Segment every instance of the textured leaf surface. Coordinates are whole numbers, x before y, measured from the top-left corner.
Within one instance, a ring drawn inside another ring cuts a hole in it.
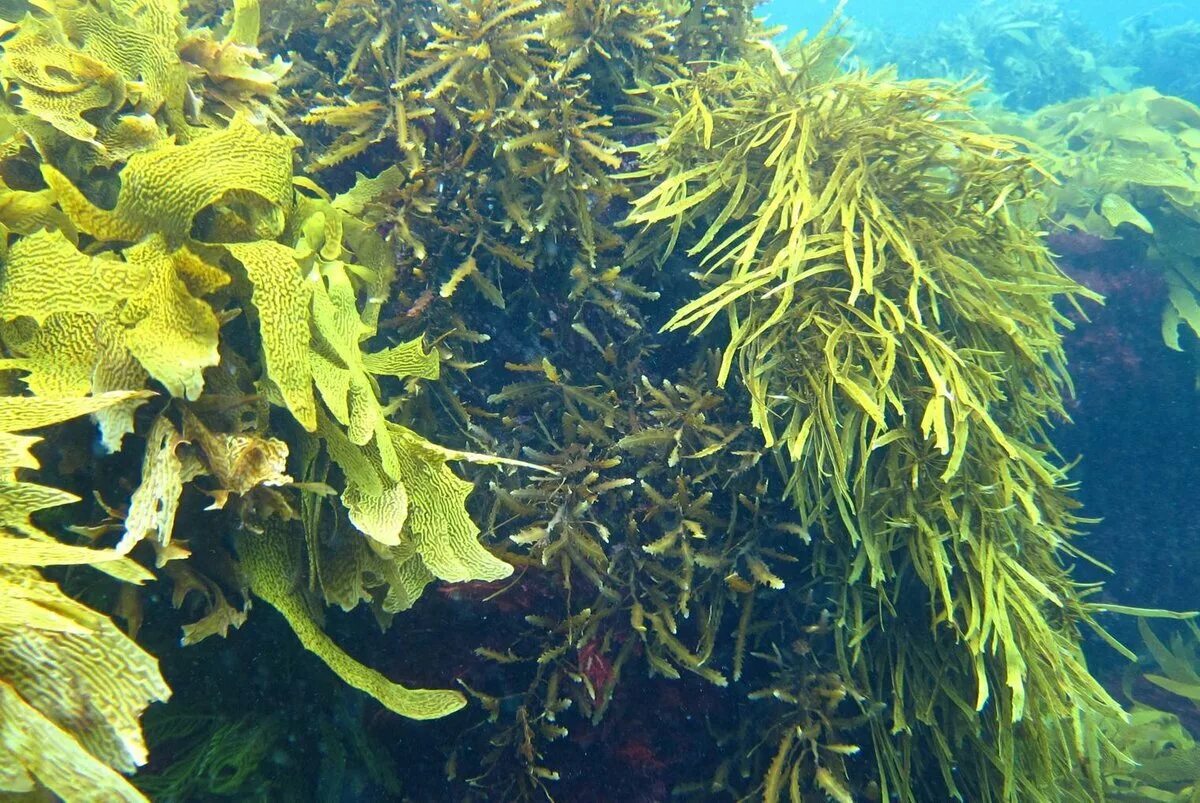
[[[6,280],[0,288],[0,317],[9,320],[25,315],[49,328],[17,343],[23,361],[13,364],[31,372],[30,388],[77,396],[86,377],[140,379],[129,367],[130,356],[175,396],[196,399],[203,389],[203,369],[217,364],[218,320],[209,305],[192,294],[189,283],[203,293],[211,292],[229,280],[222,272],[205,264],[185,248],[169,251],[157,235],[126,250],[123,259],[90,257],[81,253],[59,232],[39,232],[15,243],[9,255]]]
[[[394,682],[350,657],[323,632],[312,618],[305,601],[295,582],[298,550],[302,539],[298,535],[273,522],[260,533],[246,533],[239,538],[238,549],[253,592],[278,610],[285,618],[305,648],[316,655],[348,684],[370,695],[395,713],[414,719],[430,719],[443,717],[465,706],[465,698],[456,691],[410,689]]]
[[[74,736],[25,701],[13,687],[0,678],[0,791],[20,793],[34,791],[33,779],[67,801],[111,801],[115,803],[146,801],[145,797],[116,771],[81,748]]]
[[[45,179],[58,195],[62,208],[79,229],[101,240],[134,241],[153,233],[160,233],[170,247],[177,247],[189,238],[195,218],[201,211],[236,193],[241,198],[256,198],[279,211],[290,206],[292,189],[292,141],[282,136],[258,131],[250,122],[239,115],[227,127],[183,145],[168,144],[152,150],[133,154],[120,173],[121,187],[115,208],[107,211],[93,204],[64,176],[51,166],[42,167]]]
[[[40,578],[33,571],[0,565],[0,598],[28,607],[24,622],[0,622],[0,694],[4,694],[4,714],[0,719],[0,746],[30,774],[68,799],[106,799],[81,797],[92,792],[92,786],[71,786],[82,778],[90,778],[98,790],[127,790],[124,780],[111,771],[131,772],[147,758],[138,720],[147,703],[168,698],[170,692],[159,673],[156,660],[144,652],[105,617],[65,596],[56,585]],[[34,743],[26,741],[33,733],[40,736]]]
[[[0,75],[19,88],[22,108],[71,137],[84,141],[95,142],[98,128],[83,115],[98,110],[114,111],[125,99],[124,79],[110,66],[82,52],[66,40],[60,25],[55,20],[41,20],[30,15],[23,20],[16,34],[5,43],[3,57],[0,61]]]
[[[313,288],[302,276],[292,249],[269,240],[251,243],[229,244],[227,249],[244,267],[253,286],[252,301],[260,321],[259,329],[268,376],[280,390],[287,407],[307,431],[316,430],[316,408],[310,363],[310,302]]]
[[[407,525],[416,548],[425,564],[434,575],[447,582],[464,582],[472,580],[492,581],[508,577],[512,572],[512,567],[491,554],[479,541],[479,532],[466,510],[465,503],[473,488],[472,484],[456,476],[447,465],[443,454],[414,432],[398,425],[389,424],[388,429],[399,460],[399,480],[406,488],[411,501]]]

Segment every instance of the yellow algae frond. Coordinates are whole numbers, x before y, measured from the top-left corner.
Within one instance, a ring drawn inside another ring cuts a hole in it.
[[[271,241],[227,244],[228,252],[242,264],[253,286],[252,300],[259,317],[259,328],[268,375],[279,389],[288,408],[307,431],[316,430],[316,402],[313,385],[337,422],[348,428],[352,441],[364,446],[381,428],[383,418],[372,375],[437,377],[438,357],[422,351],[419,340],[373,354],[363,352],[360,344],[375,332],[368,321],[370,310],[359,308],[350,272],[364,270],[337,260],[343,248],[341,234],[327,239],[323,233],[327,224],[337,231],[344,214],[328,202],[312,203],[324,209],[307,216],[295,248]],[[365,256],[371,255],[370,243],[361,240],[358,246]],[[335,259],[321,257],[331,251]]]
[[[9,232],[20,234],[30,234],[40,229],[59,229],[73,235],[73,228],[66,217],[57,206],[53,192],[47,189],[32,191],[13,189],[0,178],[0,225]]]
[[[125,250],[124,258],[92,257],[79,252],[60,232],[41,231],[19,240],[8,251],[6,280],[0,290],[0,319],[12,320],[24,317],[44,325],[62,350],[35,335],[14,342],[20,356],[8,365],[30,371],[30,387],[46,391],[55,386],[76,393],[87,377],[129,375],[126,354],[175,396],[196,399],[203,389],[203,369],[217,364],[218,319],[208,304],[192,295],[192,288],[204,295],[213,292],[229,280],[222,271],[206,264],[185,248],[169,252],[158,235]],[[48,263],[57,266],[55,271],[45,270]]]
[[[211,293],[228,279],[215,269],[204,277],[212,281],[195,283],[195,274],[188,273],[198,260],[184,249],[169,254],[157,237],[126,250],[125,257],[129,263],[145,267],[146,281],[128,300],[118,314],[119,323],[126,328],[125,345],[146,371],[176,396],[191,399],[198,398],[203,387],[202,369],[217,365],[218,320],[208,304],[192,295],[188,279],[192,279],[201,294]]]
[[[399,477],[413,502],[407,524],[417,550],[426,566],[437,578],[450,582],[503,579],[512,573],[512,567],[492,555],[478,540],[479,530],[470,519],[465,507],[466,499],[473,489],[473,485],[458,477],[447,467],[445,453],[412,431],[391,423],[387,427],[399,461]]]
[[[102,314],[112,309],[149,278],[144,265],[110,257],[98,258],[83,254],[60,232],[40,231],[16,241],[9,250],[5,262],[6,276],[0,291],[0,317],[10,320],[24,315],[40,323],[57,313],[81,313]],[[47,270],[48,265],[56,266],[54,270]]]
[[[183,440],[167,417],[159,415],[147,435],[147,443],[143,461],[141,482],[132,495],[125,521],[125,533],[116,548],[123,553],[129,552],[137,542],[152,535],[159,546],[165,547],[170,543],[183,485],[200,472],[194,457],[189,460],[178,453]]]
[[[71,137],[91,143],[97,142],[98,128],[83,115],[97,111],[114,112],[125,100],[125,82],[111,66],[73,47],[66,39],[59,23],[53,19],[40,19],[27,14],[11,38],[5,42],[3,55],[0,59],[0,77],[18,89],[22,109]]]
[[[214,497],[213,509],[221,509],[230,494],[244,495],[258,486],[278,487],[290,484],[293,480],[285,473],[289,449],[284,441],[251,433],[213,432],[196,416],[185,409],[182,433],[185,440],[195,445],[202,455],[206,469],[218,483],[218,490],[207,492]]]
[[[385,463],[375,442],[367,449],[357,447],[331,421],[320,429],[331,458],[346,475],[346,489],[342,497],[354,526],[384,547],[406,546],[414,552],[432,575],[449,582],[501,579],[510,575],[513,567],[493,556],[478,541],[478,531],[463,506],[473,486],[455,476],[447,465],[447,454],[405,427],[387,423],[384,433],[389,466]]]
[[[316,430],[316,406],[309,363],[310,308],[313,285],[302,276],[291,248],[271,241],[227,245],[228,250],[243,266],[252,284],[252,302],[258,314],[263,355],[268,375],[281,392],[286,406],[307,431]]]
[[[292,140],[281,135],[261,132],[240,114],[225,127],[183,145],[167,144],[149,151],[134,153],[120,173],[121,188],[115,207],[109,211],[92,204],[57,168],[43,166],[44,178],[57,194],[63,209],[79,229],[101,240],[134,241],[159,232],[170,247],[178,247],[190,237],[197,214],[226,199],[255,200],[281,215],[290,205],[292,196]]]
[[[137,87],[138,105],[143,111],[154,113],[165,103],[181,112],[186,82],[186,74],[177,53],[184,20],[176,0],[111,0],[103,4],[65,0],[36,0],[35,5],[58,19],[69,37],[87,55],[118,70],[124,79]]]
[[[55,584],[39,579],[34,572],[0,568],[6,595],[47,608],[63,621],[57,624],[31,627],[15,624],[0,624],[0,680],[10,685],[23,699],[61,727],[72,730],[81,747],[119,771],[130,772],[147,759],[137,720],[143,707],[150,701],[167,698],[169,691],[158,674],[157,662],[134,644],[104,616],[64,596]],[[54,656],[50,664],[43,656]]]
[[[1045,428],[1064,412],[1065,357],[1057,327],[1068,324],[1054,302],[1089,295],[1057,267],[1030,219],[1039,212],[1042,172],[1016,140],[990,132],[971,117],[961,91],[947,85],[839,69],[837,41],[820,36],[809,44],[709,67],[696,75],[646,89],[642,108],[651,138],[638,148],[642,164],[624,177],[639,188],[626,224],[640,226],[631,253],[675,260],[692,257],[698,286],[664,327],[718,336],[725,352],[716,382],[745,388],[749,418],[779,457],[789,494],[802,520],[826,532],[814,558],[817,574],[838,579],[844,622],[835,634],[842,674],[888,704],[890,727],[874,723],[880,772],[891,788],[912,789],[911,753],[926,753],[945,776],[951,796],[1007,798],[1046,777],[1076,784],[1071,755],[1048,742],[1075,740],[1078,717],[1098,718],[1120,711],[1115,699],[1086,671],[1074,628],[1092,624],[1061,561],[1078,524],[1064,468],[1056,462]],[[1014,724],[1032,715],[1055,735],[1037,743],[1018,742]],[[890,610],[902,600],[922,599],[931,614],[918,626]],[[950,684],[969,705],[930,716]],[[784,578],[747,563],[757,582],[776,588]],[[828,795],[842,796],[828,775],[816,780]],[[917,669],[907,658],[919,653],[937,672]],[[950,776],[972,764],[962,788]],[[909,726],[918,720],[932,725],[932,736]]]
[[[41,578],[31,566],[87,563],[133,582],[144,582],[150,575],[110,550],[98,550],[58,543],[30,522],[29,515],[45,507],[77,501],[74,495],[10,478],[17,468],[38,468],[27,449],[39,439],[15,434],[143,398],[146,393],[114,393],[101,396],[74,398],[0,397],[0,470],[9,477],[0,484],[0,792],[21,793],[43,787],[67,800],[99,798],[135,802],[145,799],[119,773],[129,773],[146,761],[146,750],[138,720],[147,703],[168,698],[170,692],[159,673],[156,661],[116,628],[106,617],[66,596],[57,585]]]
[[[92,397],[78,398],[4,397],[0,397],[0,433],[17,433],[33,429],[38,429],[84,415],[97,412],[114,404],[133,399],[144,399],[153,395],[147,392],[115,392]],[[26,467],[38,467],[36,463]]]
[[[462,708],[466,701],[460,693],[450,690],[410,689],[394,682],[350,657],[326,635],[312,618],[302,593],[295,580],[299,563],[301,534],[273,521],[259,533],[244,533],[239,537],[238,550],[252,591],[282,614],[305,648],[316,655],[348,684],[370,695],[392,711],[411,719],[431,719],[445,716]]]
[[[276,100],[279,82],[288,72],[292,65],[277,54],[269,63],[258,64],[265,58],[256,46],[260,37],[261,15],[258,0],[234,0],[228,31],[219,39],[216,31],[206,28],[189,31],[180,44],[180,58],[191,67],[203,71],[207,85],[203,88],[206,97],[236,111],[258,112],[261,102]],[[276,115],[267,110],[267,118],[278,121]]]

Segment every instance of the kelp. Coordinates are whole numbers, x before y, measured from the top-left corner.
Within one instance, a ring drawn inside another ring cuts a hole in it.
[[[63,209],[79,229],[97,239],[109,241],[137,241],[157,232],[171,249],[177,247],[190,237],[197,214],[220,202],[234,199],[248,206],[258,203],[273,210],[283,210],[291,201],[291,147],[286,137],[256,130],[244,116],[238,116],[228,126],[182,145],[165,144],[150,151],[133,154],[120,173],[121,188],[112,211],[94,206],[53,167],[44,168],[45,181],[56,193]],[[261,235],[277,234],[283,216],[260,215]]]
[[[233,26],[222,44],[212,42],[211,31],[187,29],[179,3],[174,0],[156,0],[152,2],[76,3],[45,0],[17,23],[0,62],[0,76],[19,96],[22,110],[50,125],[36,134],[46,147],[58,143],[60,134],[89,144],[98,151],[89,158],[102,161],[109,152],[126,156],[155,141],[159,126],[182,142],[190,138],[202,122],[210,127],[221,119],[216,110],[248,112],[266,118],[276,89],[275,83],[287,70],[283,61],[257,67],[261,56],[247,40],[256,35],[257,2],[238,3]],[[213,108],[205,110],[197,95],[213,98]]]
[[[409,689],[388,680],[377,672],[362,665],[338,648],[320,628],[310,614],[295,582],[299,558],[291,553],[302,542],[296,535],[277,525],[268,525],[263,531],[240,539],[238,549],[242,570],[246,572],[251,590],[282,614],[306,649],[315,654],[348,684],[365,692],[396,713],[414,719],[438,718],[454,712],[465,705],[465,700],[459,692],[451,691]]]
[[[1160,673],[1146,673],[1143,678],[1153,685],[1194,702],[1200,702],[1200,631],[1193,622],[1187,622],[1188,637],[1178,630],[1172,633],[1168,645],[1162,642],[1145,619],[1139,619],[1139,631],[1153,661],[1157,666]]]
[[[1200,749],[1182,718],[1188,712],[1172,703],[1188,699],[1194,705],[1200,698],[1200,661],[1197,654],[1199,632],[1191,621],[1173,629],[1167,643],[1162,641],[1144,618],[1139,618],[1138,626],[1147,654],[1143,665],[1126,670],[1123,693],[1131,702],[1128,721],[1110,721],[1103,726],[1104,733],[1117,749],[1104,770],[1107,797],[1115,800],[1193,801],[1200,792]],[[1155,687],[1178,697],[1163,696]]]
[[[1196,799],[1197,779],[1200,775],[1200,747],[1174,714],[1151,707],[1134,703],[1129,712],[1129,723],[1115,722],[1110,725],[1110,737],[1118,750],[1128,758],[1125,762],[1106,768],[1106,799],[1117,801],[1160,801],[1164,803],[1188,803]]]
[[[201,297],[226,284],[228,277],[184,248],[172,253],[159,238],[151,239],[125,250],[123,261],[84,256],[60,233],[38,232],[22,239],[10,249],[0,309],[4,321],[30,320],[42,326],[27,337],[12,337],[18,357],[7,365],[27,372],[30,389],[60,393],[100,392],[121,387],[122,379],[154,378],[176,396],[197,399],[203,389],[203,369],[217,364],[218,319],[210,307],[191,293],[185,275]],[[106,432],[106,441],[117,447],[124,432]],[[43,268],[48,262],[61,267],[54,275]],[[54,347],[68,344],[78,347],[70,350]]]
[[[835,69],[831,40],[820,39],[787,55],[712,67],[700,76],[648,89],[644,111],[655,140],[639,148],[642,166],[626,175],[640,190],[628,222],[643,228],[635,253],[686,251],[697,258],[700,294],[680,307],[665,328],[704,332],[717,320],[727,325],[720,384],[736,372],[749,391],[751,420],[788,463],[788,491],[804,523],[824,532],[815,560],[821,572],[843,576],[836,647],[843,670],[871,699],[888,702],[890,725],[872,725],[883,793],[909,798],[950,793],[978,799],[1042,799],[1051,777],[1084,799],[1087,780],[1077,778],[1073,745],[1089,738],[1089,718],[1119,710],[1116,703],[1087,672],[1075,639],[1090,617],[1062,564],[1078,524],[1066,479],[1044,434],[1050,417],[1064,415],[1061,393],[1067,381],[1056,327],[1066,324],[1053,299],[1085,294],[1053,265],[1048,250],[1022,221],[1021,208],[1035,202],[1039,172],[1015,142],[987,132],[971,120],[959,92],[947,86]],[[928,750],[942,769],[943,791],[918,792],[912,757]],[[1035,710],[1042,734],[1034,737],[1021,722]]]
[[[1163,272],[1167,292],[1162,321],[1162,338],[1169,348],[1182,351],[1181,329],[1200,335],[1200,308],[1196,300],[1200,285],[1197,261],[1200,257],[1200,186],[1194,174],[1200,157],[1200,109],[1188,101],[1145,88],[1128,93],[1049,107],[1013,127],[1046,150],[1059,184],[1050,192],[1053,219],[1062,226],[1107,239],[1123,239],[1136,245],[1151,263]]]
[[[106,616],[66,596],[57,584],[43,577],[36,567],[74,564],[93,565],[129,582],[142,583],[152,576],[117,552],[64,543],[35,525],[29,517],[40,510],[79,501],[73,494],[15,478],[17,470],[39,468],[29,449],[41,438],[18,434],[143,398],[145,394],[111,393],[103,396],[54,399],[0,397],[0,439],[3,443],[0,531],[0,791],[16,796],[45,789],[67,800],[103,798],[126,801],[145,800],[119,773],[131,773],[148,758],[138,719],[148,703],[170,697],[155,659],[117,629]]]
[[[4,51],[4,78],[17,92],[13,148],[5,152],[11,171],[45,181],[35,227],[17,220],[4,250],[4,276],[0,286],[6,371],[20,373],[31,395],[15,398],[10,433],[91,412],[98,420],[106,449],[126,454],[145,437],[140,475],[125,479],[133,490],[125,506],[111,507],[96,493],[107,519],[84,530],[112,546],[94,551],[49,541],[28,516],[76,497],[11,479],[11,527],[23,536],[4,555],[19,565],[93,562],[119,579],[146,579],[131,557],[152,557],[176,585],[176,606],[198,590],[205,614],[183,630],[185,644],[227,633],[246,619],[228,596],[259,595],[282,613],[304,643],[347,680],[409,717],[440,717],[464,704],[459,693],[408,691],[344,656],[321,631],[294,581],[304,537],[279,540],[307,496],[334,490],[323,482],[299,491],[287,471],[292,449],[328,450],[343,472],[334,482],[359,533],[410,553],[380,556],[450,580],[497,579],[512,570],[481,547],[463,503],[471,487],[452,473],[446,461],[489,458],[440,447],[391,420],[403,379],[438,377],[439,358],[416,339],[367,347],[394,274],[387,247],[365,212],[393,179],[366,179],[336,198],[311,182],[293,183],[291,135],[270,130],[267,106],[283,64],[256,72],[258,12],[254,3],[239,3],[224,35],[188,27],[177,5],[155,2],[135,16],[126,5],[46,4],[20,22]],[[13,635],[12,694],[30,695],[38,678],[23,674],[24,643],[62,652],[62,675],[46,678],[48,696],[60,685],[112,684],[111,705],[133,709],[129,694],[165,697],[160,678],[125,689],[153,664],[105,619],[37,584],[31,570],[20,568],[7,585],[30,613],[44,603],[58,608],[35,629]],[[96,759],[127,773],[146,758],[124,708],[98,714],[118,717],[128,756],[86,741],[95,754],[50,753],[41,764],[29,763],[27,742],[6,738],[6,747],[24,769],[5,771],[15,790],[29,791],[33,778],[59,792],[90,786],[63,780],[81,772],[134,796],[94,766]],[[214,521],[249,529],[233,554],[217,539],[177,520],[177,511],[196,490],[211,496]],[[49,111],[33,90],[71,73],[83,101]],[[215,93],[233,119],[201,114],[189,99],[194,91]],[[13,467],[34,468],[27,436],[8,435]],[[270,404],[289,412],[299,426],[277,430],[268,425]],[[110,146],[117,131],[153,132],[131,148]],[[129,677],[88,657],[99,653],[130,665]],[[136,596],[121,596],[133,630],[141,615]],[[32,722],[16,696],[5,721]],[[165,392],[146,412],[138,412],[150,386]],[[193,569],[186,558],[199,547],[210,558]],[[383,520],[370,508],[385,498],[393,507]]]

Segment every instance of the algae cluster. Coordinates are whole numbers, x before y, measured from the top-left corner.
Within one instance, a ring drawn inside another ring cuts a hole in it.
[[[1080,522],[1064,465],[1047,436],[1069,391],[1057,304],[1091,296],[1057,269],[1040,233],[1045,172],[1020,144],[973,119],[963,86],[844,68],[844,42],[829,32],[779,50],[746,2],[585,0],[89,2],[40,0],[7,23],[0,44],[3,256],[0,295],[7,505],[0,563],[0,647],[0,791],[87,799],[75,777],[139,800],[123,776],[147,760],[137,717],[169,692],[138,634],[178,616],[133,583],[169,583],[187,644],[242,638],[254,598],[266,603],[339,679],[405,719],[451,718],[435,748],[447,770],[436,795],[495,800],[573,793],[558,765],[607,732],[629,761],[653,769],[666,748],[614,735],[640,681],[691,689],[714,708],[690,726],[706,764],[671,780],[678,795],[813,799],[1097,800],[1113,750],[1103,728],[1124,714],[1084,665],[1080,638],[1099,610],[1069,572]],[[282,795],[252,769],[287,717],[242,712],[166,715],[149,734],[176,762],[147,776],[144,790],[168,796]],[[449,645],[469,632],[474,650],[460,667],[426,649],[408,663],[441,688],[402,686],[377,658],[418,631],[419,622]],[[351,646],[325,608],[368,609],[381,630]],[[476,599],[494,625],[429,615],[442,592]],[[327,733],[357,727],[327,712],[326,747],[376,763],[375,749]],[[42,467],[31,432],[88,414],[94,422],[40,432],[63,456]],[[53,567],[85,563],[112,577],[77,591],[78,577]],[[63,711],[48,702],[90,683],[102,691]],[[30,672],[28,659],[56,654],[62,672]],[[397,793],[420,797],[426,766]],[[31,751],[34,728],[46,740],[62,750]],[[411,724],[414,751],[434,732]],[[74,493],[32,483],[32,470]],[[68,516],[41,511],[84,499]]]
[[[1168,347],[1183,351],[1182,329],[1200,333],[1200,308],[1196,300],[1200,285],[1196,259],[1200,258],[1200,185],[1196,176],[1200,158],[1200,109],[1190,102],[1145,88],[1132,92],[1050,106],[1011,126],[1045,149],[1059,184],[1051,194],[1053,219],[1064,228],[1079,230],[1106,240],[1121,239],[1135,246],[1145,262],[1162,271],[1167,291],[1162,320],[1162,338]]]

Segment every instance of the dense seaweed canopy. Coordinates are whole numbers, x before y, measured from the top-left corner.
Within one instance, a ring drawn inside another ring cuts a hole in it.
[[[142,796],[123,776],[148,760],[138,717],[170,693],[151,654],[160,657],[177,701],[153,712],[146,790],[174,796],[297,799],[347,790],[415,799],[587,799],[587,782],[607,777],[614,796],[1027,801],[1099,799],[1102,766],[1119,773],[1122,710],[1084,666],[1079,633],[1096,612],[1070,574],[1077,504],[1046,430],[1065,415],[1061,306],[1090,295],[1057,269],[1040,235],[1044,173],[1017,143],[973,119],[965,87],[845,69],[843,42],[828,31],[780,51],[745,2],[718,0],[370,0],[323,3],[40,0],[5,25],[0,43],[0,226],[0,427],[7,508],[0,537],[0,792],[90,799],[85,787],[134,801]],[[102,579],[64,570],[91,563]]]
[[[1060,562],[1076,523],[1064,478],[1043,431],[1051,415],[1062,414],[1060,391],[1065,381],[1054,297],[1081,290],[1059,272],[1020,209],[1031,202],[1039,174],[1013,143],[980,129],[953,92],[939,86],[833,69],[823,42],[797,52],[793,66],[775,59],[725,66],[654,90],[655,143],[641,148],[643,167],[630,178],[653,183],[635,202],[630,221],[698,258],[703,293],[678,308],[666,327],[704,331],[718,319],[728,326],[721,384],[735,363],[750,397],[750,419],[787,459],[788,490],[802,519],[827,534],[815,558],[822,571],[843,573],[841,655],[846,672],[890,704],[890,730],[929,742],[911,752],[938,754],[949,784],[972,799],[1033,795],[1036,779],[1073,773],[1071,762],[1050,743],[1030,744],[1003,734],[1033,710],[1046,726],[1057,720],[1067,741],[1077,712],[1111,711],[1116,705],[1087,673],[1074,647],[1074,625],[1088,616]],[[948,703],[935,727],[962,734],[946,743],[924,728],[945,684],[965,682],[961,710]],[[876,746],[895,755],[898,788],[908,786],[907,747],[881,730]],[[950,771],[974,760],[984,782],[967,793]],[[928,599],[930,632],[913,631],[914,595]],[[980,755],[970,760],[961,739],[970,734]]]

